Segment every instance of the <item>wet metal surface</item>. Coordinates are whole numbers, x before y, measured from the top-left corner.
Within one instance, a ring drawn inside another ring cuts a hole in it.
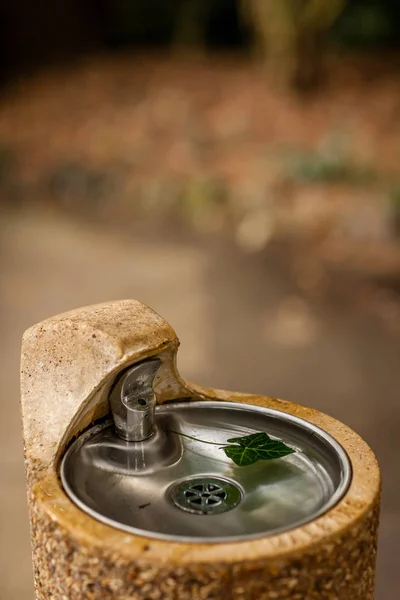
[[[136,443],[119,440],[112,425],[97,426],[89,430],[74,442],[65,455],[61,467],[62,482],[67,493],[80,508],[99,520],[129,532],[162,539],[213,542],[247,539],[284,531],[311,520],[333,506],[345,492],[352,476],[347,455],[338,443],[321,429],[299,418],[269,409],[241,403],[200,402],[176,402],[156,408],[156,434],[148,440]],[[288,456],[243,467],[236,466],[225,454],[222,448],[229,438],[247,435],[264,430],[272,438],[281,440],[297,451]]]

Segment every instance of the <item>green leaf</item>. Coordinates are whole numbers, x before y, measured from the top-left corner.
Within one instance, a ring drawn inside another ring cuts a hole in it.
[[[248,447],[257,447],[262,446],[267,443],[271,441],[271,439],[266,432],[259,432],[245,436],[236,438],[231,438],[226,441],[229,443],[236,443],[241,446]]]
[[[286,456],[296,451],[287,446],[281,441],[272,439],[264,432],[260,432],[237,438],[232,438],[228,439],[229,445],[223,448],[227,457],[231,459],[237,466],[247,466],[255,463],[260,460],[270,460]]]

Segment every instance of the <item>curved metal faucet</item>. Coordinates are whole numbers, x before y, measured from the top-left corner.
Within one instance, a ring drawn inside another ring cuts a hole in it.
[[[110,395],[110,406],[116,430],[118,436],[127,441],[138,442],[148,439],[154,433],[154,424],[156,397],[153,388],[154,379],[162,361],[156,358],[147,360],[137,364],[125,371],[117,381]]]

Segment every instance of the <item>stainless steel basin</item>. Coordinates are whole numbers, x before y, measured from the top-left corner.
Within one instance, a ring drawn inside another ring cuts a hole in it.
[[[80,508],[101,521],[130,533],[166,540],[193,542],[221,542],[256,538],[288,530],[316,518],[337,503],[346,491],[351,479],[351,468],[346,453],[336,441],[321,429],[302,419],[270,409],[239,403],[208,401],[179,401],[155,407],[155,434],[145,441],[135,442],[125,441],[118,436],[111,421],[92,427],[72,444],[62,460],[60,474],[65,491]],[[220,448],[230,438],[264,431],[295,449],[295,453],[283,458],[258,462],[248,467],[237,467]],[[204,443],[185,436],[195,437],[211,443]]]

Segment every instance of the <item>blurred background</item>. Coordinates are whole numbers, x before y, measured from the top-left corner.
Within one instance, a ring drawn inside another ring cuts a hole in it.
[[[56,313],[86,304],[131,297],[148,303],[172,324],[181,339],[180,369],[184,376],[203,384],[285,398],[320,409],[347,423],[365,437],[381,461],[384,486],[376,600],[394,600],[399,593],[400,483],[398,460],[400,449],[399,357],[400,343],[400,6],[397,0],[100,0],[36,1],[4,0],[0,7],[0,335],[2,344],[0,422],[0,595],[7,600],[32,600],[33,595],[20,430],[18,370],[21,334],[28,326]]]

